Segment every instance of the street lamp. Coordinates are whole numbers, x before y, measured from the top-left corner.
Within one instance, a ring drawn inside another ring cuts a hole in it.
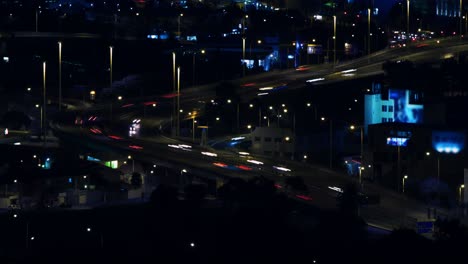
[[[357,126],[351,125],[350,128],[352,130],[354,130],[359,127],[360,129],[360,149],[361,165],[363,162],[363,143],[364,139],[363,126]]]
[[[179,116],[180,110],[180,65],[177,69],[177,126],[176,135],[179,136],[180,134],[180,114]]]
[[[462,189],[466,188],[465,187],[464,183],[463,185],[462,183],[459,188],[459,202],[461,206],[463,204],[462,195]]]
[[[45,145],[46,141],[46,135],[47,131],[46,124],[47,124],[46,119],[46,81],[46,62],[43,62],[43,103],[42,110],[43,123],[44,143]]]
[[[62,43],[60,42],[58,42],[59,52],[59,58],[58,56],[59,62],[59,112],[61,112],[62,100]]]
[[[178,17],[178,29],[177,34],[180,40],[181,33],[180,30],[181,17],[183,17],[183,13],[181,13]]]
[[[172,52],[172,61],[173,79],[173,94],[177,93],[176,92],[176,53],[174,52]],[[175,128],[174,121],[175,115],[177,114],[176,111],[176,99],[177,98],[173,97],[173,106],[171,118],[171,127],[172,133],[174,133],[174,126]],[[171,134],[173,135],[175,134]]]
[[[405,174],[402,180],[402,192],[405,193],[405,182],[408,178],[407,174],[406,176]]]
[[[194,51],[193,54],[193,59],[192,74],[192,86],[195,86],[195,64],[196,66],[195,61],[196,63],[195,57],[197,53],[197,52]],[[205,50],[201,50],[200,52],[201,54],[205,54]]]
[[[361,165],[359,168],[359,186],[362,190],[362,172],[365,168],[362,166],[362,162]]]
[[[258,115],[259,120],[258,123],[258,127],[261,127],[262,123],[262,111],[261,106],[262,105],[258,104],[258,113],[259,117]],[[254,104],[249,104],[249,108],[252,109],[254,108]]]
[[[334,26],[333,30],[334,30],[333,36],[334,46],[334,58],[333,62],[335,66],[336,64],[336,21],[337,23],[336,19],[336,16],[333,16]]]
[[[135,170],[135,165],[134,160],[131,155],[128,155],[127,159],[128,158],[130,160],[132,160],[132,174]]]
[[[463,0],[460,0],[459,15],[459,35],[462,36],[462,14]]]
[[[371,10],[372,9],[368,8],[368,55],[370,55],[371,47],[370,49],[371,45],[371,41],[370,38],[371,34],[370,30],[371,26]]]
[[[407,34],[409,37],[410,23],[409,25],[410,21],[410,0],[407,0]]]
[[[110,62],[110,88],[112,88],[113,76],[113,46],[109,46]]]

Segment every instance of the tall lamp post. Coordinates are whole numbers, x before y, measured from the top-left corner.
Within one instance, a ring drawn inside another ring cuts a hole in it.
[[[402,193],[405,193],[405,182],[408,178],[407,174],[406,176],[405,174],[402,180]]]
[[[110,87],[108,88],[112,88],[113,76],[113,46],[109,46],[110,64]]]
[[[43,65],[43,102],[42,111],[43,123],[43,127],[44,145],[46,142],[46,138],[47,130],[46,123],[47,125],[46,118],[46,103],[47,105],[46,96],[46,63],[44,60]]]
[[[134,160],[131,155],[128,155],[127,159],[128,158],[130,160],[132,160],[132,173],[135,172],[135,165]]]
[[[440,177],[440,155],[441,154],[437,153],[437,181],[438,186],[437,188],[439,193]],[[430,156],[431,154],[431,152],[426,152],[426,156]]]
[[[465,187],[464,183],[463,185],[462,183],[458,189],[459,193],[459,204],[462,205],[463,203],[463,198],[462,200],[463,195],[462,197],[463,193],[462,191]]]
[[[334,50],[334,58],[333,62],[335,66],[336,64],[336,21],[337,23],[336,19],[336,15],[334,15],[333,18],[333,34]]]
[[[177,67],[177,111],[176,115],[177,119],[177,126],[176,135],[179,136],[180,134],[180,67],[181,66]]]
[[[62,100],[62,43],[60,42],[58,42],[59,54],[59,58],[58,56],[59,62],[59,112],[61,112]]]
[[[109,66],[110,64],[109,71],[109,88],[112,88],[113,80],[113,46],[109,46]],[[113,104],[112,106],[113,102],[111,100],[110,107],[110,120],[112,123],[112,116],[113,108],[112,110]]]
[[[407,0],[407,34],[409,35],[410,26],[409,22],[410,24],[410,0]]]
[[[462,36],[462,18],[463,4],[463,0],[460,0],[459,15],[459,35]]]
[[[174,52],[172,52],[172,62],[173,80],[173,94],[177,93],[176,92],[177,87],[176,84],[176,53]],[[175,125],[174,119],[175,119],[177,114],[176,111],[176,99],[177,98],[173,97],[172,107],[171,124],[172,135],[174,135]]]
[[[179,39],[180,39],[181,33],[180,29],[181,17],[183,17],[183,13],[181,13],[178,17],[178,29],[177,34]]]
[[[371,10],[372,9],[368,8],[368,39],[367,37],[368,41],[368,55],[370,55],[371,50],[370,46],[371,48],[371,31],[370,33],[371,25]]]
[[[261,127],[262,123],[262,111],[261,106],[262,105],[258,104],[258,119],[259,117],[258,123],[258,127]],[[252,109],[254,108],[254,104],[249,104],[249,108]]]
[[[364,135],[363,126],[357,126],[351,125],[350,128],[352,130],[354,130],[359,127],[360,129],[360,150],[361,164],[361,168],[365,169],[364,168],[363,165],[364,161],[363,163],[364,141]],[[359,184],[361,187],[362,182],[361,171],[360,172]]]
[[[193,52],[193,59],[192,64],[193,62],[192,69],[192,86],[195,86],[195,74],[196,70],[195,72],[196,59],[195,57],[198,52]],[[200,50],[200,52],[201,54],[205,54],[205,50],[201,49],[203,50]]]

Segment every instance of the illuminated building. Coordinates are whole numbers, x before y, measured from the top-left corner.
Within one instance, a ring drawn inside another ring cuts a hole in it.
[[[365,130],[367,133],[367,125],[390,122],[413,123],[423,123],[423,111],[424,107],[421,103],[422,96],[418,93],[407,90],[391,89],[383,94],[365,94],[365,108],[364,123],[366,128]]]

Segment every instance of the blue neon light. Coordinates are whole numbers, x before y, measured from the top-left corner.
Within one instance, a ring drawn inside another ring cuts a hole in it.
[[[460,152],[460,151],[464,149],[465,141],[465,135],[460,132],[448,132],[434,131],[432,137],[432,143],[433,147],[437,152],[441,153],[456,154]]]
[[[387,138],[387,145],[394,146],[399,146],[406,147],[408,142],[409,138],[402,138],[394,137],[391,137]]]

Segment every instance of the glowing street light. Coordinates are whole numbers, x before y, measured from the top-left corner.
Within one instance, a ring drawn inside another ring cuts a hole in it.
[[[404,194],[405,190],[405,182],[408,178],[407,174],[406,176],[405,174],[402,180],[402,191]]]
[[[128,158],[130,160],[132,160],[132,173],[136,172],[135,171],[135,165],[134,160],[131,155],[128,155],[127,159]]]

